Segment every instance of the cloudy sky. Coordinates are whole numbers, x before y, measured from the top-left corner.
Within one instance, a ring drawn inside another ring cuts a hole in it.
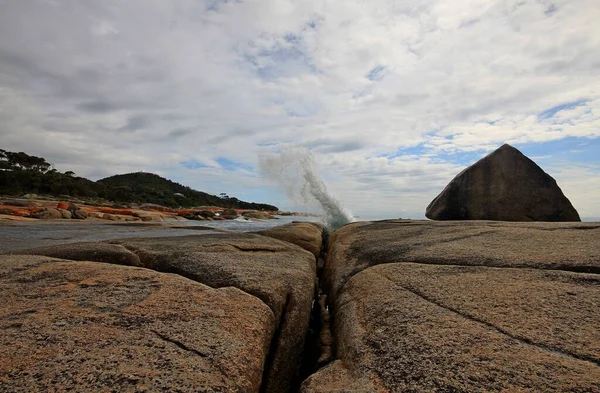
[[[43,156],[63,171],[70,170],[94,180],[117,173],[149,170],[208,193],[227,193],[240,199],[274,203],[285,210],[296,208],[275,185],[259,175],[259,155],[274,153],[289,145],[310,149],[330,190],[360,217],[423,217],[425,207],[460,170],[505,142],[516,146],[554,177],[583,217],[600,217],[600,7],[597,0],[202,0],[0,0],[0,148]]]

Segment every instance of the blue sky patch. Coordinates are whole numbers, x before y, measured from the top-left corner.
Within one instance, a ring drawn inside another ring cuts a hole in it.
[[[443,151],[436,154],[432,162],[448,162],[460,165],[467,167],[473,164],[491,152],[480,151],[468,152],[463,152],[449,153]],[[501,143],[497,146],[500,147]]]
[[[585,104],[588,100],[580,100],[561,104],[546,110],[538,114],[538,120],[543,120],[551,118],[555,116],[559,112],[563,110],[568,110]]]
[[[379,65],[375,67],[366,75],[366,78],[372,81],[382,79],[383,75],[382,72],[387,68],[384,66]]]
[[[597,138],[593,139],[573,137],[569,137],[558,140],[539,143],[514,144],[514,146],[531,159],[537,162],[536,157],[540,157],[540,161],[555,162],[558,160],[565,160],[570,162],[589,163],[594,163],[598,161],[598,153],[600,150],[600,139]]]
[[[417,156],[421,156],[427,153],[427,149],[422,145],[418,145],[413,147],[403,148],[396,150],[395,152],[382,154],[376,157],[383,157],[391,159],[402,156],[411,156],[415,155]]]
[[[234,171],[239,169],[243,169],[251,171],[253,170],[252,166],[237,162],[227,158],[222,157],[218,157],[214,160],[224,169],[230,171]]]
[[[190,160],[179,163],[179,164],[188,169],[196,169],[209,167],[210,166],[203,163],[193,159]]]
[[[308,22],[303,30],[307,29],[315,29],[317,28],[319,24],[323,22],[323,18],[322,17],[318,17]]]
[[[295,36],[287,34],[285,39],[294,46],[275,46],[274,48],[260,52],[257,56],[246,56],[246,60],[256,68],[256,72],[261,79],[268,80],[273,80],[281,77],[285,77],[307,73],[316,73],[316,68],[309,57],[300,48],[299,41],[289,41],[290,40],[300,40]]]
[[[231,0],[206,0],[206,4],[205,9],[207,11],[218,12],[221,4],[225,4],[233,1]],[[236,0],[235,1],[239,3],[242,1]]]
[[[300,42],[300,37],[292,33],[289,33],[285,35],[284,38],[287,42],[294,43],[296,43],[295,44]]]

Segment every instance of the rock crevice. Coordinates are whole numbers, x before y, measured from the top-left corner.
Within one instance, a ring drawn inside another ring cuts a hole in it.
[[[506,391],[531,389],[560,392],[583,391],[600,392],[600,336],[597,326],[600,322],[595,310],[600,301],[600,289],[597,275],[572,271],[600,272],[600,256],[595,245],[598,241],[597,224],[499,223],[487,221],[456,222],[392,221],[352,223],[332,233],[324,275],[327,293],[330,297],[335,345],[334,361],[306,379],[301,388],[302,393],[342,391],[349,393],[367,392]]]

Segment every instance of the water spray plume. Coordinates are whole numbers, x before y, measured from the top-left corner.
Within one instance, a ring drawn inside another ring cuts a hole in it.
[[[286,148],[278,155],[263,155],[259,157],[259,166],[262,174],[272,180],[285,191],[287,195],[294,203],[312,207],[317,207],[323,210],[325,224],[330,230],[334,230],[346,224],[354,221],[352,215],[343,207],[342,203],[330,194],[318,170],[314,157],[308,150],[301,148]]]

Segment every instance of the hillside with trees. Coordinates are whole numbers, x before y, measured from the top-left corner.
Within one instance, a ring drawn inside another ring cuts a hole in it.
[[[131,196],[133,202],[141,203],[143,202],[160,204],[166,206],[198,206],[205,205],[258,210],[279,210],[276,206],[266,204],[254,203],[242,201],[234,197],[229,197],[225,194],[218,196],[195,190],[152,173],[140,172],[112,176],[98,181],[98,182],[114,190],[122,197]]]
[[[23,152],[12,152],[0,149],[0,195],[19,196],[25,194],[33,194],[57,196],[68,196],[80,198],[101,199],[117,203],[151,203],[169,207],[217,206],[221,207],[260,210],[279,210],[276,206],[266,204],[247,202],[223,194],[217,196],[194,190],[154,174],[141,172],[112,176],[95,182],[85,178],[77,176],[72,171],[60,172],[55,169],[53,165],[43,158],[29,155]]]

